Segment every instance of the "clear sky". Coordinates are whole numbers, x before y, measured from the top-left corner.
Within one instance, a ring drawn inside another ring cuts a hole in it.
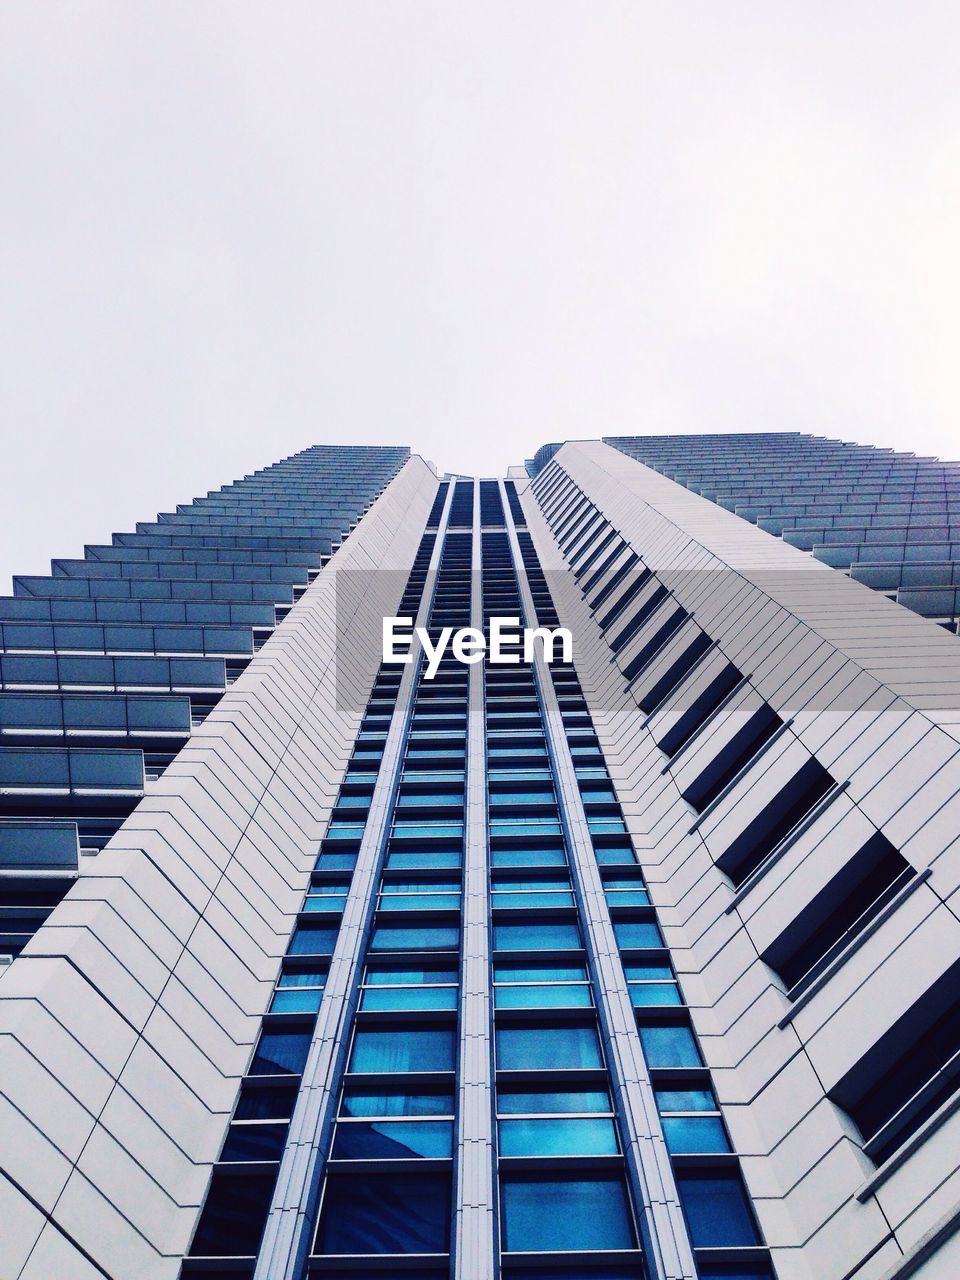
[[[49,561],[312,442],[406,442],[443,468],[496,473],[550,439],[620,433],[797,429],[949,456],[960,454],[960,93],[960,4],[917,1],[633,0],[441,0],[257,0],[4,0],[0,16],[0,592],[13,571],[44,572]]]

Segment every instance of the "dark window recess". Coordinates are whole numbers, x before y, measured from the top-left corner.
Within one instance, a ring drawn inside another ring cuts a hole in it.
[[[275,1174],[241,1175],[215,1171],[190,1251],[192,1255],[223,1257],[256,1255],[273,1193]]]
[[[960,998],[957,993],[960,982],[960,963],[956,963],[911,1006],[828,1094],[834,1102],[846,1110],[863,1135],[867,1153],[878,1164],[890,1157],[956,1090],[960,1082]]]
[[[658,745],[670,757],[674,756],[697,732],[743,678],[738,669],[732,664],[727,664],[708,686],[691,704],[664,735]]]
[[[427,522],[427,529],[438,528],[440,519],[446,499],[448,487],[448,482],[443,482],[438,488]]]
[[[497,481],[480,481],[480,519],[482,525],[501,525],[505,523],[503,506]],[[521,515],[520,523],[525,523]]]
[[[585,596],[615,562],[625,549],[626,544],[621,541],[617,541],[616,545],[603,559],[581,586],[582,592]],[[589,560],[577,571],[576,576],[580,577],[587,566]],[[610,544],[605,541],[604,547]]]
[[[688,787],[683,796],[699,814],[715,799],[756,753],[773,735],[782,724],[780,717],[770,708],[764,704],[741,728]]]
[[[707,634],[700,632],[689,646],[639,702],[640,708],[649,715],[690,671],[699,659],[710,647],[712,642]]]
[[[610,579],[601,589],[595,598],[589,601],[593,609],[598,609],[623,580],[635,567],[640,562],[636,554],[632,554],[616,571]]]
[[[798,989],[809,984],[878,914],[915,873],[914,869],[882,834],[877,833],[844,866],[823,889],[791,922],[789,927],[764,953],[763,958],[779,975],[789,990]]]
[[[508,501],[515,524],[520,525],[526,525],[526,519],[521,506],[515,483],[509,479],[504,486]]]
[[[658,630],[651,639],[633,659],[623,669],[623,675],[627,681],[631,681],[636,677],[659,650],[680,627],[689,615],[679,607]]]
[[[650,597],[622,631],[617,634],[610,642],[610,647],[614,653],[619,652],[637,633],[647,619],[666,597],[668,593],[666,588],[661,584],[655,590]]]
[[[649,568],[643,567],[636,571],[630,585],[629,591],[619,599],[612,609],[599,619],[600,628],[605,630],[615,618],[619,616],[636,596],[645,584],[651,575]]]
[[[810,760],[757,816],[740,836],[717,860],[717,865],[739,886],[758,868],[781,841],[810,811],[835,783],[832,777],[816,760]]]
[[[571,550],[568,554],[570,563],[574,570],[574,575],[579,581],[600,556],[606,551],[618,536],[613,530],[603,531],[603,524],[591,528],[589,536],[575,552]],[[588,547],[593,547],[579,565],[574,564]],[[587,590],[586,586],[581,586],[582,591]]]

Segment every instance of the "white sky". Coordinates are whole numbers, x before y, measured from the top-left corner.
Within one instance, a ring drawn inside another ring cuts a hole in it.
[[[49,561],[313,442],[407,443],[445,468],[494,474],[551,439],[645,432],[799,429],[948,456],[960,455],[960,92],[960,4],[773,0],[423,2],[180,0],[4,0],[0,16],[0,592],[13,572],[45,572]]]

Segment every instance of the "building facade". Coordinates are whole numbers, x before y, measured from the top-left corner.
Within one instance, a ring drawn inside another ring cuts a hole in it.
[[[162,1280],[215,1274],[223,1280],[442,1280],[953,1280],[960,1267],[960,653],[956,630],[960,466],[786,434],[637,438],[552,444],[501,480],[440,475],[407,449],[313,448],[54,566],[51,577],[17,579],[0,615],[0,1093],[0,1278]],[[382,619],[400,616],[438,636],[504,618],[573,634],[573,659],[462,663],[449,649],[431,680],[416,639],[408,663],[383,661]]]

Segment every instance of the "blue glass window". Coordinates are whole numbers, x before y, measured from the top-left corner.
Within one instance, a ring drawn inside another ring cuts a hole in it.
[[[495,846],[491,852],[491,863],[494,868],[521,867],[561,867],[567,864],[565,852],[561,847],[515,848]]]
[[[501,951],[578,950],[582,946],[577,923],[571,922],[547,922],[532,924],[494,924],[494,949]]]
[[[624,949],[647,949],[662,948],[664,944],[662,936],[656,922],[650,921],[615,920],[614,925],[614,930],[618,946]]]
[[[359,1028],[356,1033],[350,1060],[349,1071],[357,1073],[376,1073],[449,1071],[454,1070],[455,1056],[454,1031],[447,1028],[433,1028],[413,1029],[405,1027],[394,1027],[389,1029]]]
[[[281,1157],[286,1139],[289,1124],[285,1123],[255,1123],[231,1124],[220,1157],[221,1162],[277,1161]]]
[[[277,1074],[300,1074],[305,1064],[311,1039],[310,1032],[293,1032],[274,1030],[263,1030],[249,1071],[250,1075]]]
[[[610,1155],[619,1152],[613,1119],[605,1117],[573,1118],[529,1118],[499,1121],[499,1151],[504,1156]]]
[[[548,1175],[505,1175],[501,1178],[501,1213],[505,1248],[509,1251],[539,1252],[632,1249],[636,1244],[626,1190],[622,1177],[589,1175],[559,1177]],[[544,1205],[550,1205],[550,1213],[544,1213]]]
[[[594,1026],[566,1026],[503,1027],[496,1030],[497,1065],[502,1070],[540,1070],[596,1068],[602,1066],[599,1038]]]
[[[405,1159],[418,1157],[433,1158],[448,1158],[452,1157],[453,1121],[385,1121],[346,1122],[338,1124],[332,1151],[333,1159]]]
[[[371,950],[389,951],[418,950],[456,950],[459,944],[459,930],[457,925],[407,926],[384,924],[375,927],[370,944]]]
[[[392,1116],[452,1116],[454,1112],[454,1100],[452,1092],[409,1092],[385,1091],[348,1085],[343,1092],[340,1108],[341,1116],[365,1118]]]
[[[696,1248],[711,1248],[752,1246],[760,1243],[756,1225],[739,1174],[735,1171],[690,1169],[677,1171],[677,1184],[693,1242]]]
[[[291,938],[288,950],[289,954],[298,955],[330,955],[333,951],[338,931],[336,927],[315,926],[311,921],[297,925]]]
[[[662,1123],[668,1150],[675,1154],[728,1152],[730,1148],[721,1119],[717,1116],[663,1116]]]
[[[542,1114],[593,1112],[611,1112],[610,1094],[604,1089],[559,1089],[551,1090],[502,1088],[497,1091],[497,1105],[499,1114]]]
[[[324,1194],[316,1247],[317,1252],[325,1254],[421,1254],[444,1253],[449,1248],[451,1187],[448,1175],[404,1174],[354,1176],[333,1174],[328,1179]]]
[[[702,1066],[702,1061],[691,1029],[684,1025],[654,1025],[639,1025],[639,1034],[648,1066],[653,1069],[661,1068],[684,1067],[696,1068]]]

